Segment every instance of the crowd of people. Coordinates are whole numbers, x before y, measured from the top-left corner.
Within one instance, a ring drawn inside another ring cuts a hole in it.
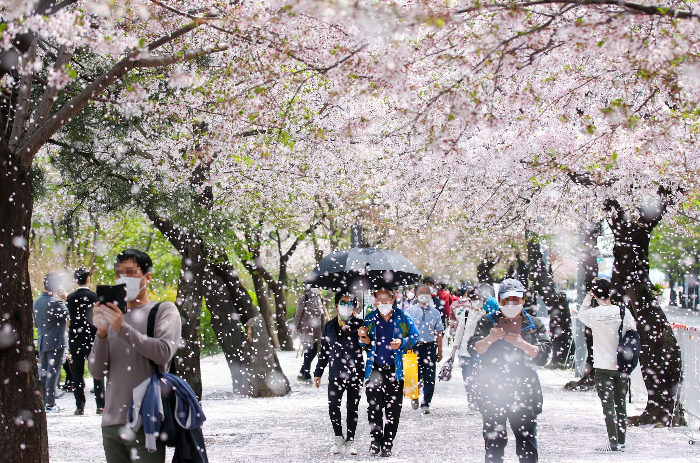
[[[542,412],[543,396],[536,368],[547,363],[553,347],[543,320],[524,309],[526,289],[520,280],[507,278],[499,284],[495,298],[493,285],[463,285],[454,290],[427,277],[418,285],[403,288],[377,287],[365,305],[361,301],[367,296],[340,290],[335,296],[331,319],[319,290],[309,287],[298,301],[293,326],[303,348],[303,362],[297,380],[320,388],[324,372],[328,371],[328,409],[334,436],[329,452],[358,455],[355,437],[363,388],[366,396],[370,454],[390,458],[399,429],[405,390],[404,356],[411,352],[417,356],[421,396],[411,398],[412,408],[430,416],[438,365],[443,359],[443,348],[452,346],[440,375],[449,378],[456,359],[466,391],[465,400],[471,413],[482,414],[485,462],[502,462],[510,425],[520,463],[538,462],[537,417]],[[55,400],[60,368],[69,357],[77,415],[85,414],[84,372],[86,359],[93,382],[97,411],[101,415],[104,450],[107,462],[164,462],[165,444],[151,424],[134,419],[134,408],[146,407],[148,382],[154,372],[166,373],[181,339],[181,318],[174,303],[151,301],[148,295],[153,263],[147,254],[131,248],[120,253],[115,259],[115,283],[125,286],[126,307],[99,299],[90,288],[90,272],[83,268],[74,271],[76,290],[70,295],[63,289],[59,275],[50,272],[44,279],[44,292],[34,301],[34,317],[37,330],[37,348],[46,412],[57,411]],[[610,282],[596,279],[579,310],[579,319],[592,329],[596,387],[603,406],[609,443],[597,450],[603,452],[625,452],[627,379],[617,366],[617,347],[623,333],[637,329],[630,312],[610,303]],[[345,428],[343,432],[342,397],[346,396]],[[204,418],[197,402],[193,406]],[[317,357],[312,376],[312,362]]]

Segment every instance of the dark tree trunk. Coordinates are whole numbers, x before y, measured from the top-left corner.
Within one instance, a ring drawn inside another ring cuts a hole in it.
[[[186,250],[182,254],[181,273],[178,286],[177,305],[182,317],[182,337],[181,346],[177,351],[175,359],[177,367],[177,372],[190,386],[201,402],[202,388],[202,383],[200,361],[200,342],[198,334],[202,309],[202,303],[204,290],[203,281],[206,263],[202,254],[200,243],[192,241],[186,244]]]
[[[216,265],[208,273],[205,297],[212,316],[212,326],[223,348],[231,373],[234,394],[257,397],[284,396],[292,390],[279,364],[276,354],[269,344],[266,330],[260,330],[261,324],[254,321],[259,315],[247,291],[242,287],[238,278],[228,266]]]
[[[28,169],[21,168],[18,157],[10,153],[4,139],[0,143],[0,378],[0,438],[0,460],[11,462],[48,462],[48,441],[42,389],[40,384],[33,338],[32,294],[28,269],[29,257],[28,245],[33,207],[33,192],[31,179]]]
[[[672,329],[652,292],[652,287],[649,277],[649,247],[651,232],[661,219],[665,211],[665,205],[642,210],[638,219],[634,219],[622,209],[616,201],[609,201],[607,206],[613,213],[609,221],[615,240],[613,251],[614,263],[612,282],[613,291],[612,300],[617,304],[626,304],[634,316],[641,339],[641,354],[640,358],[644,380],[648,394],[648,401],[642,416],[629,418],[630,424],[668,423],[673,415],[674,406],[682,377],[681,352]],[[678,414],[673,422],[684,422],[683,418]]]
[[[274,347],[280,348],[275,327],[275,323],[271,309],[266,289],[266,282],[257,270],[255,265],[245,264],[246,268],[251,276],[257,299],[259,309],[264,321],[266,329]]]
[[[279,348],[284,351],[293,351],[294,349],[293,342],[287,324],[287,303],[284,291],[284,284],[279,284],[286,280],[286,277],[283,281],[282,279],[276,284],[271,286],[273,293],[276,307],[275,314],[276,319],[277,335],[279,343]]]
[[[677,306],[678,304],[678,300],[677,293],[675,289],[676,283],[676,278],[673,274],[669,276],[670,298],[669,305],[673,306]]]
[[[550,330],[552,334],[553,351],[552,364],[559,365],[564,364],[571,345],[571,319],[566,296],[556,289],[551,273],[545,266],[538,238],[528,232],[527,237],[529,276],[532,283],[532,291],[538,293],[542,298],[550,314]]]

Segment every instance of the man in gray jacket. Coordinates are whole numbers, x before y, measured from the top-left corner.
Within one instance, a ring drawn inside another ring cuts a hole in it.
[[[57,381],[66,347],[66,322],[68,318],[68,311],[64,303],[67,296],[66,292],[61,286],[61,277],[58,273],[50,272],[44,277],[44,286],[45,290],[33,303],[34,322],[37,329],[37,346],[39,353],[41,365],[40,376],[45,402],[46,411],[59,411],[55,403],[55,396]]]

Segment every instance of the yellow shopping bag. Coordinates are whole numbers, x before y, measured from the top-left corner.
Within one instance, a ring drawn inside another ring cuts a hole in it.
[[[419,398],[418,364],[417,354],[410,350],[405,354],[403,356],[404,387],[404,395],[409,398],[414,400]]]

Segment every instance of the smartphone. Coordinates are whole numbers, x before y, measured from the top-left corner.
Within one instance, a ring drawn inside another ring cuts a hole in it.
[[[520,333],[522,329],[522,316],[510,319],[505,317],[500,319],[498,323],[498,327],[502,329],[507,333]]]
[[[95,288],[99,303],[104,304],[110,302],[118,306],[121,312],[125,314],[127,309],[126,304],[126,284],[114,285],[116,286],[99,285]]]

